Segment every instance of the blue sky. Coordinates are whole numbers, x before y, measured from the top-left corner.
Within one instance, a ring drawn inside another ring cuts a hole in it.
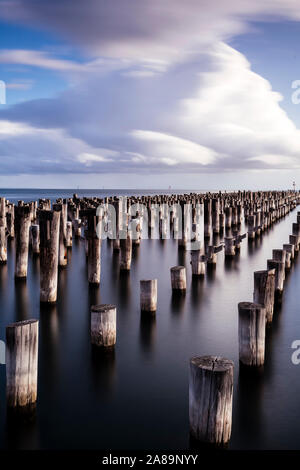
[[[0,79],[6,83],[6,105],[0,103],[0,187],[77,187],[146,188],[157,187],[221,189],[291,187],[293,179],[300,182],[300,106],[292,103],[292,82],[300,79],[300,54],[298,50],[300,31],[300,6],[292,0],[273,0],[271,9],[269,0],[233,0],[226,2],[198,0],[172,0],[146,2],[142,0],[88,0],[84,2],[77,0],[0,0]]]

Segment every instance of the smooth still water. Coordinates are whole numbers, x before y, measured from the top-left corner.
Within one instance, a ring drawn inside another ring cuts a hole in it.
[[[142,240],[141,246],[134,249],[131,272],[128,276],[120,275],[118,255],[113,254],[111,242],[102,242],[102,275],[100,288],[92,289],[88,287],[84,242],[73,238],[73,248],[68,251],[68,267],[59,271],[58,301],[56,306],[45,308],[39,304],[39,260],[30,256],[27,283],[14,283],[14,240],[8,243],[8,264],[0,267],[0,339],[5,340],[5,326],[11,322],[28,318],[40,318],[38,403],[36,422],[13,428],[6,419],[5,390],[5,367],[0,365],[0,447],[19,449],[187,449],[189,445],[188,404],[188,378],[189,358],[194,355],[220,355],[234,360],[235,366],[231,449],[300,449],[300,366],[293,365],[291,343],[300,337],[300,255],[288,274],[281,309],[275,312],[272,326],[267,333],[266,360],[263,372],[259,374],[240,374],[238,359],[238,301],[252,300],[253,271],[265,268],[273,248],[281,248],[287,241],[297,214],[295,210],[278,222],[251,246],[243,240],[240,254],[231,263],[225,262],[223,253],[218,254],[217,268],[203,279],[191,280],[190,253],[178,250],[176,240]],[[93,355],[90,344],[90,306],[97,303],[111,303],[117,305],[117,343],[114,355],[105,357]],[[145,278],[158,278],[158,310],[155,318],[141,318],[139,307],[139,280]],[[172,297],[169,268],[183,263],[187,269],[187,291],[184,297]],[[17,194],[17,199],[25,199],[24,195]],[[65,194],[61,190],[55,197]]]

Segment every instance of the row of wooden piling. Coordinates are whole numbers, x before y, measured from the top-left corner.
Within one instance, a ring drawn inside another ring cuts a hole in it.
[[[101,269],[101,240],[96,232],[99,221],[105,220],[105,208],[98,214],[97,207],[101,204],[113,204],[117,209],[117,218],[122,217],[122,201],[115,197],[102,200],[98,198],[88,198],[80,199],[75,195],[71,199],[57,200],[51,210],[51,201],[42,198],[37,202],[25,203],[21,200],[16,207],[4,198],[0,198],[0,262],[7,262],[7,238],[15,238],[16,248],[15,279],[26,279],[27,275],[29,244],[33,254],[40,257],[40,301],[48,303],[57,301],[57,279],[58,267],[64,268],[67,264],[67,249],[72,246],[72,237],[82,237],[82,228],[85,232],[86,251],[88,262],[88,280],[90,284],[99,284]],[[260,236],[263,230],[296,206],[299,201],[299,194],[290,191],[252,193],[244,191],[230,194],[222,193],[199,195],[146,196],[128,198],[126,202],[125,217],[126,236],[122,238],[117,225],[117,235],[113,242],[113,251],[120,251],[120,269],[128,271],[131,265],[132,245],[139,245],[142,239],[141,235],[134,239],[127,233],[129,226],[133,223],[137,234],[141,233],[143,216],[138,210],[143,204],[149,212],[148,229],[152,228],[152,206],[163,204],[166,212],[166,206],[177,204],[182,206],[190,204],[193,225],[200,225],[199,217],[204,206],[204,237],[208,240],[208,234],[221,233],[223,229],[239,228],[243,210],[245,219],[261,213],[257,220],[264,220],[264,224],[256,225],[256,236]],[[7,406],[24,410],[33,407],[36,401],[37,392],[38,320],[29,320],[8,325],[6,331]],[[201,412],[199,401],[198,376],[209,382],[210,391],[206,390],[207,398],[217,396],[218,380],[214,383],[215,372],[219,372],[219,377],[224,373],[226,396],[224,403],[223,416],[227,424],[212,434],[211,441],[225,442],[229,439],[231,422],[229,427],[232,362],[218,358],[202,359],[194,358],[191,362],[195,387],[190,386],[190,420],[193,435],[202,440],[207,440],[199,430],[193,432],[196,416],[205,416],[212,405],[208,398]],[[116,343],[116,306],[112,305],[91,306],[91,344],[98,347],[113,348]],[[154,313],[157,308],[157,279],[140,280],[140,305],[142,311]],[[203,263],[211,261],[214,265],[219,247],[210,244],[206,253],[202,253],[202,248],[192,251],[192,272],[196,275],[203,275]],[[160,238],[164,238],[164,234],[170,230],[175,234],[179,231],[176,213],[172,211],[166,225],[163,211],[158,210]],[[171,281],[172,289],[182,291],[186,289],[186,272],[183,266],[171,267]],[[179,248],[186,248],[189,241],[195,241],[183,229],[178,242]],[[290,243],[298,239],[298,227],[293,227]],[[237,250],[242,236],[238,234],[234,239],[234,245]],[[131,204],[136,204],[136,213],[130,214]],[[199,230],[193,230],[193,238],[199,237]],[[232,251],[227,253],[225,245],[225,255],[232,256]],[[214,412],[210,412],[210,416],[214,417]]]
[[[274,310],[274,306],[281,301],[285,283],[286,272],[290,269],[292,264],[295,260],[300,248],[300,212],[297,212],[297,222],[292,225],[292,233],[289,237],[289,243],[283,244],[283,248],[272,250],[272,259],[267,260],[267,269],[254,272],[254,281],[253,302],[239,302],[238,307],[239,360],[242,367],[258,368],[264,365],[265,356],[266,327],[272,323]],[[190,430],[192,437],[203,442],[220,445],[227,444],[230,440],[232,420],[233,376],[233,361],[224,358],[209,356],[195,357],[190,360],[189,393],[189,410]]]

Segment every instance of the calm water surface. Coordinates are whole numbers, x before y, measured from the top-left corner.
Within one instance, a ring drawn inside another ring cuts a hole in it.
[[[5,327],[9,322],[33,318],[40,318],[38,409],[35,423],[15,427],[6,420],[5,391],[5,367],[0,365],[0,448],[35,449],[185,449],[189,447],[188,408],[188,369],[190,356],[211,354],[228,357],[235,362],[232,439],[230,449],[300,449],[300,367],[291,363],[291,343],[300,337],[300,256],[287,277],[282,306],[275,314],[272,326],[267,333],[266,360],[264,370],[256,374],[240,373],[238,361],[238,325],[237,302],[252,300],[253,271],[265,268],[274,248],[281,248],[287,241],[297,214],[295,210],[274,226],[251,246],[244,239],[239,256],[230,263],[225,263],[223,253],[218,254],[217,268],[203,279],[191,280],[190,253],[178,250],[176,241],[142,240],[141,246],[134,250],[130,275],[120,275],[118,255],[113,254],[111,242],[104,241],[102,245],[102,275],[100,288],[92,289],[88,286],[84,242],[80,240],[73,240],[73,247],[68,253],[69,265],[59,272],[58,305],[46,308],[39,305],[39,260],[30,256],[27,283],[14,283],[14,241],[10,242],[8,248],[8,264],[0,267],[0,339],[5,339]],[[104,357],[93,354],[90,344],[90,306],[97,303],[111,303],[117,305],[117,342],[115,354]],[[155,318],[141,318],[139,307],[139,280],[145,278],[158,278],[158,310]],[[178,264],[187,266],[187,291],[184,297],[172,297],[169,268]]]

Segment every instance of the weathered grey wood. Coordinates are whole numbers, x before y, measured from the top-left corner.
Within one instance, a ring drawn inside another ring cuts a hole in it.
[[[23,410],[35,404],[37,397],[38,356],[38,320],[33,319],[10,324],[6,328],[6,380],[7,402],[8,407]]]
[[[273,269],[275,269],[275,289],[278,293],[282,293],[284,284],[285,274],[285,262],[281,261],[273,260],[267,260],[267,266],[268,270]]]
[[[192,275],[195,276],[204,276],[205,274],[206,263],[205,262],[206,259],[204,255],[202,255],[202,250],[191,250],[191,259]]]
[[[251,366],[260,366],[264,364],[265,348],[265,338],[266,316],[266,310],[264,306],[260,304],[248,302],[241,302],[238,304],[239,318],[239,359],[244,365]]]
[[[186,289],[186,270],[184,266],[175,266],[170,269],[171,277],[171,285],[173,290],[178,291],[185,291]]]
[[[214,198],[213,200],[212,198],[212,225],[213,233],[219,233],[220,231],[220,218],[219,214],[220,210],[220,203],[218,198]]]
[[[30,233],[32,252],[34,254],[39,254],[40,250],[40,231],[39,226],[38,224],[34,224],[30,226]]]
[[[236,254],[235,249],[235,241],[233,237],[224,237],[225,249],[225,257],[231,257],[235,255]]]
[[[275,269],[266,270],[258,271],[254,272],[254,285],[253,302],[264,305],[266,310],[266,319],[267,323],[271,323],[273,318],[274,305],[275,289]]]
[[[0,264],[5,264],[7,261],[7,245],[6,228],[3,224],[1,227],[0,225]]]
[[[28,261],[29,241],[29,229],[31,221],[30,220],[30,210],[29,206],[19,206],[15,208],[15,225],[16,247],[15,275],[16,278],[26,278],[27,276]]]
[[[72,223],[71,221],[67,221],[66,226],[66,246],[68,247],[72,247]]]
[[[129,271],[131,266],[132,254],[132,241],[130,235],[128,234],[126,238],[121,238],[120,241],[120,270],[125,271]]]
[[[202,442],[219,445],[223,445],[228,443],[231,435],[232,416],[233,376],[233,362],[227,359],[213,356],[204,356],[202,357],[194,357],[190,360],[189,383],[189,415],[190,431],[193,438]]]
[[[99,347],[108,348],[114,347],[116,340],[116,306],[107,304],[91,306],[91,341],[92,345]]]
[[[140,280],[140,303],[141,311],[144,312],[155,312],[157,309],[157,279],[154,279],[150,280]]]
[[[290,244],[293,244],[294,246],[294,252],[298,252],[299,250],[298,237],[294,235],[289,235],[289,240]]]
[[[56,302],[57,298],[58,263],[59,238],[60,218],[60,213],[56,211],[44,210],[39,210],[40,234],[40,301],[48,303]]]
[[[59,244],[58,265],[61,267],[65,267],[67,264],[67,255],[66,234],[67,210],[67,204],[53,204],[53,210],[58,211],[60,214],[60,223]]]
[[[291,260],[293,260],[295,256],[294,247],[294,245],[290,243],[289,244],[285,244],[283,245],[283,249],[286,250],[287,253],[290,253],[291,257]]]
[[[76,218],[73,220],[74,234],[76,238],[80,238],[81,236],[81,219]]]
[[[248,225],[248,240],[251,240],[255,238],[256,222],[256,216],[254,215],[248,215],[247,221]]]

